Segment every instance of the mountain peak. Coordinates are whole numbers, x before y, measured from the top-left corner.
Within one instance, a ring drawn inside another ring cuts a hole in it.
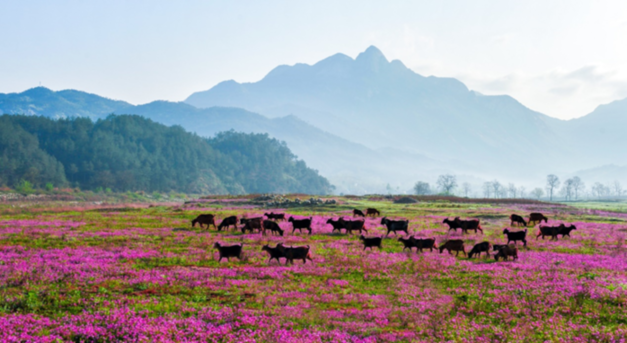
[[[370,46],[363,52],[359,54],[355,60],[356,64],[360,65],[368,69],[375,71],[379,71],[383,67],[389,63],[385,56],[383,54],[378,48],[374,46]]]

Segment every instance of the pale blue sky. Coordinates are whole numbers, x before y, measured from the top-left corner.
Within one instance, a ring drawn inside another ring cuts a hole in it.
[[[510,94],[529,107],[555,117],[568,118],[584,115],[600,104],[627,97],[627,3],[616,1],[343,1],[317,1],[308,3],[293,1],[99,1],[21,1],[0,1],[0,92],[18,92],[41,84],[55,90],[78,89],[137,104],[160,99],[179,101],[196,91],[205,90],[224,80],[233,79],[240,82],[257,81],[278,64],[313,63],[339,51],[353,57],[371,45],[378,46],[389,59],[399,59],[420,74],[459,78],[471,88],[487,94]]]

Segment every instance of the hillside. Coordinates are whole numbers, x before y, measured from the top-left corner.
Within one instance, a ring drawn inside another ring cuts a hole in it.
[[[512,169],[504,166],[519,162],[522,156],[537,156],[524,167],[533,168],[552,161],[561,161],[570,149],[560,144],[552,129],[558,120],[530,110],[509,96],[485,96],[469,90],[464,84],[452,78],[424,77],[406,68],[401,61],[388,61],[377,48],[371,47],[354,59],[339,53],[313,65],[297,64],[293,66],[278,66],[258,82],[240,84],[234,81],[225,81],[206,91],[192,94],[185,102],[198,107],[223,106],[239,107],[271,117],[277,117],[292,114],[325,131],[372,148],[391,147],[440,159],[459,159],[477,165],[489,164],[494,170]],[[546,146],[555,146],[555,149],[547,150]]]
[[[134,190],[155,191],[183,191],[193,193],[229,194],[274,192],[279,193],[295,192],[302,193],[323,194],[332,191],[329,182],[296,158],[285,145],[263,134],[241,134],[230,132],[223,133],[208,141],[177,126],[169,127],[138,116],[110,116],[94,123],[89,118],[81,118],[54,120],[42,117],[15,115],[5,115],[0,118],[0,157],[2,161],[0,168],[0,185],[14,186],[23,179],[41,188],[48,181],[58,186],[78,186],[84,189],[109,188],[120,191]]]

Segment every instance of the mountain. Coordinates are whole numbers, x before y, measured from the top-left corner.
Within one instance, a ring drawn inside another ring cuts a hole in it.
[[[135,106],[122,101],[115,101],[78,91],[52,91],[41,86],[18,94],[0,94],[3,113],[39,115],[52,118],[87,117],[93,119],[104,119],[111,114],[133,114],[140,115],[165,125],[178,125],[189,131],[205,137],[212,137],[218,133],[231,130],[247,133],[266,133],[279,140],[286,142],[291,151],[325,176],[336,186],[338,192],[351,193],[363,193],[376,190],[383,192],[387,183],[412,183],[417,176],[426,177],[443,170],[439,161],[416,154],[409,156],[405,154],[390,155],[386,152],[380,152],[323,131],[292,115],[270,119],[256,113],[237,108],[217,107],[200,109],[184,103],[163,101],[157,101],[142,105]],[[417,171],[416,165],[422,166],[421,171]]]
[[[169,127],[136,115],[110,116],[94,123],[88,118],[53,120],[41,116],[3,115],[0,119],[0,185],[15,186],[24,180],[40,187],[49,182],[59,186],[75,185],[85,189],[110,188],[120,191],[137,190],[166,192],[171,191],[182,191],[196,193],[291,193],[328,194],[332,189],[328,181],[295,157],[286,146],[264,134],[250,134],[230,132],[220,133],[214,138],[207,140],[185,131],[179,126]]]
[[[0,113],[14,114],[37,115],[53,118],[86,117],[93,119],[103,118],[112,113],[124,108],[131,107],[132,105],[123,101],[112,100],[96,95],[74,90],[66,90],[55,92],[43,87],[36,87],[20,93],[0,94]]]
[[[354,59],[342,54],[336,54],[313,65],[299,64],[292,66],[280,66],[271,71],[260,82],[240,84],[234,81],[225,81],[206,91],[192,94],[185,102],[200,108],[215,106],[240,107],[272,118],[291,114],[330,133],[374,149],[389,147],[409,152],[419,153],[432,158],[462,160],[475,167],[503,171],[522,175],[533,169],[551,162],[564,162],[571,149],[561,144],[553,129],[560,121],[529,109],[509,96],[487,96],[471,91],[461,82],[453,78],[424,77],[410,70],[397,60],[390,61],[375,47],[370,47]],[[521,165],[519,171],[512,169],[513,164]],[[546,150],[547,146],[558,147]]]

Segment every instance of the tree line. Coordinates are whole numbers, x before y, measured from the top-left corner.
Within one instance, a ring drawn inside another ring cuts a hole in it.
[[[562,182],[559,177],[553,174],[547,175],[545,187],[536,187],[528,191],[525,186],[517,186],[513,183],[503,184],[497,180],[483,182],[479,190],[466,181],[459,186],[456,175],[446,174],[439,176],[436,182],[433,186],[427,182],[419,181],[414,185],[413,192],[417,195],[430,195],[434,194],[449,195],[455,195],[467,197],[500,198],[530,198],[539,200],[544,198],[552,201],[556,198],[568,201],[574,201],[584,199],[607,199],[613,197],[618,198],[627,195],[620,182],[616,181],[608,184],[604,184],[596,182],[588,188],[579,176],[575,176],[567,179]]]
[[[143,191],[200,193],[209,194],[276,193],[329,194],[332,190],[330,183],[316,171],[309,168],[291,152],[285,143],[271,138],[266,134],[247,134],[230,131],[221,133],[209,139],[187,132],[179,126],[168,127],[137,115],[113,115],[95,122],[87,118],[76,118],[55,120],[43,117],[16,115],[2,115],[0,119],[0,186],[17,187],[26,182],[37,188],[64,187],[77,187],[88,190],[109,188],[115,191]]]

